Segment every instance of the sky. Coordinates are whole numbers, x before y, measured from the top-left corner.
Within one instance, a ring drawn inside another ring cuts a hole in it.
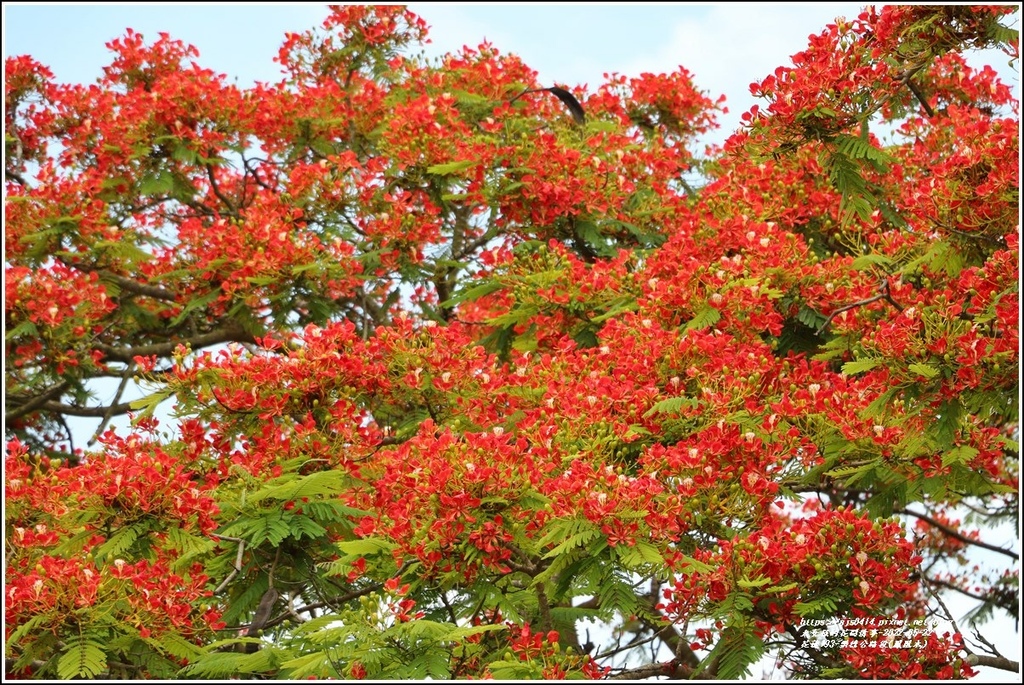
[[[488,41],[503,53],[515,53],[538,72],[541,84],[570,86],[586,85],[591,92],[603,81],[603,74],[615,72],[632,77],[644,72],[671,72],[683,65],[712,100],[724,93],[729,113],[719,118],[723,128],[704,142],[722,142],[738,125],[740,115],[758,102],[749,92],[750,83],[789,63],[789,56],[806,48],[808,35],[819,32],[837,17],[855,18],[863,6],[850,3],[757,3],[701,4],[679,3],[412,3],[408,6],[428,22],[431,43],[424,48],[429,57]],[[153,41],[161,30],[198,48],[200,65],[228,75],[244,88],[256,81],[277,81],[281,70],[272,60],[286,32],[300,32],[319,25],[328,11],[320,4],[54,4],[3,3],[3,56],[28,54],[52,69],[58,82],[93,82],[111,58],[103,44],[131,28]],[[1019,63],[1011,68],[1004,54],[990,51],[967,56],[971,65],[991,64],[1020,97]],[[1013,625],[990,624],[984,632],[1010,658],[1019,659],[1020,647]],[[985,669],[986,677],[1014,681],[1013,675]]]

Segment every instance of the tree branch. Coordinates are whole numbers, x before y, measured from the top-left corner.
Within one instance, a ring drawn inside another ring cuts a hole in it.
[[[103,269],[99,269],[95,272],[100,276],[101,280],[107,280],[112,282],[118,286],[123,290],[136,294],[145,296],[164,301],[174,302],[178,299],[174,293],[159,287],[140,283],[133,279],[115,274]],[[89,271],[89,269],[80,264],[73,264],[74,267],[80,270]]]
[[[5,422],[10,422],[33,411],[47,403],[55,397],[59,397],[68,387],[69,384],[65,381],[30,399],[19,405],[12,402],[13,397],[8,394],[6,404],[15,404],[15,408],[5,412]]]
[[[228,209],[228,214],[232,216],[237,216],[237,210],[233,202],[222,193],[217,182],[216,183],[215,173],[212,165],[208,164],[206,166],[206,170],[211,189],[214,194]]]
[[[1019,673],[1020,668],[1019,663],[1002,657],[991,643],[984,639],[975,627],[975,635],[986,647],[992,651],[993,655],[977,655],[965,643],[962,649],[968,653],[967,662],[972,665],[986,666]],[[952,625],[957,634],[963,634],[948,608],[938,594],[929,589],[929,592],[942,609],[946,618]]]
[[[926,576],[922,574],[922,576],[927,583],[933,585],[941,587],[945,589],[957,592],[977,601],[982,602],[989,601],[986,597],[972,593],[951,583],[930,576]]]
[[[834,318],[840,313],[857,307],[862,306],[881,300],[885,300],[901,313],[903,311],[903,307],[893,299],[889,291],[889,285],[887,280],[883,280],[879,287],[878,295],[845,305],[839,307],[831,312],[825,321],[815,334],[820,335]]]
[[[913,516],[921,520],[938,529],[947,535],[965,544],[976,546],[1007,556],[1015,561],[1019,561],[1019,555],[1010,550],[1005,549],[992,544],[970,538],[926,515],[904,508],[896,511],[898,513]]]
[[[93,347],[103,353],[105,361],[119,361],[127,364],[133,361],[136,356],[154,356],[163,357],[170,356],[179,345],[187,345],[197,349],[227,342],[256,343],[255,338],[246,332],[239,326],[231,326],[188,338],[162,343],[157,343],[135,347],[122,348],[102,343],[95,343]]]
[[[935,113],[927,101],[927,99],[914,83],[909,75],[903,80],[907,86],[924,109],[929,118],[935,118]]]
[[[41,407],[42,410],[49,412],[58,414],[88,418],[95,418],[108,419],[108,416],[123,415],[131,410],[131,402],[128,402],[106,406],[83,407],[55,402],[46,402]],[[91,439],[88,444],[92,444],[95,440]]]
[[[640,619],[647,626],[655,631],[656,636],[666,644],[683,664],[692,669],[697,667],[700,661],[694,652],[676,630],[674,625],[670,622],[660,625],[641,615]],[[657,593],[656,589],[650,594],[638,596],[641,604],[652,613],[656,613]]]
[[[1012,672],[1020,673],[1020,663],[1003,657],[999,657],[984,655],[970,654],[965,660],[973,666],[984,666]]]
[[[687,674],[684,669],[679,667],[674,660],[669,662],[659,663],[654,663],[639,667],[625,670],[615,675],[609,676],[609,679],[620,680],[640,680],[658,676],[670,676],[674,678],[686,678]]]

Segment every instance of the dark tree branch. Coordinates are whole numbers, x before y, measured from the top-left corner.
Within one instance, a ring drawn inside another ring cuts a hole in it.
[[[972,665],[985,666],[1018,673],[1020,669],[1019,663],[1002,657],[993,645],[982,637],[975,627],[974,632],[976,638],[980,640],[992,653],[991,655],[979,655],[973,652],[965,643],[962,649],[968,653],[967,662]],[[929,593],[941,607],[945,617],[952,625],[957,634],[963,634],[952,614],[939,595],[929,589]]]
[[[214,194],[229,210],[227,213],[232,216],[237,216],[237,209],[232,201],[224,195],[220,189],[215,177],[215,173],[212,165],[206,164],[206,170],[211,189]]]
[[[907,86],[924,109],[929,118],[932,118],[936,115],[934,111],[927,101],[927,99],[908,75],[904,80]]]
[[[879,293],[872,297],[841,306],[831,312],[825,321],[815,334],[820,335],[835,317],[842,312],[881,300],[885,300],[901,313],[903,311],[903,307],[893,299],[889,291],[889,285],[887,280],[883,280],[879,287]]]
[[[1013,551],[1002,548],[992,544],[970,538],[962,534],[948,526],[926,515],[905,508],[896,511],[898,513],[913,516],[921,520],[938,529],[947,535],[965,544],[971,545],[983,548],[1009,557],[1015,561],[1019,561],[1019,555]]]
[[[244,331],[240,326],[230,325],[211,332],[177,340],[134,347],[122,348],[102,343],[97,343],[93,346],[104,354],[104,361],[119,361],[127,364],[133,361],[136,356],[154,356],[163,357],[170,356],[179,345],[186,345],[195,348],[201,348],[228,342],[251,343],[256,342],[252,335]]]
[[[67,389],[69,384],[65,381],[34,397],[21,404],[10,401],[16,398],[8,395],[6,404],[13,404],[14,408],[5,412],[5,422],[9,422],[34,411],[56,397],[58,397]]]
[[[922,573],[922,576],[928,584],[937,586],[949,590],[957,592],[977,601],[984,602],[989,600],[986,597],[972,593],[951,583],[929,576],[924,576]]]
[[[1013,661],[1004,657],[998,657],[985,655],[971,654],[967,657],[966,661],[973,666],[984,666],[1006,671],[1020,673],[1020,663],[1017,661]]]
[[[512,98],[509,102],[511,104],[524,95],[531,93],[544,92],[548,92],[554,95],[566,106],[577,125],[584,125],[586,117],[584,109],[577,99],[568,91],[556,86],[546,88],[528,89]]]
[[[105,406],[84,407],[56,402],[46,402],[40,408],[44,411],[63,415],[87,418],[100,418],[106,420],[116,415],[123,415],[131,410],[131,402],[122,403]],[[94,444],[96,435],[94,436],[88,444]]]
[[[102,269],[98,269],[97,272],[101,279],[110,281],[120,287],[122,290],[164,301],[173,302],[177,301],[177,296],[173,293],[157,286],[139,283],[133,279],[118,275]],[[78,269],[88,271],[90,269],[80,264],[74,264],[73,266]]]
[[[655,632],[657,637],[666,644],[683,664],[692,669],[697,667],[700,660],[679,633],[670,621],[660,625],[641,615],[641,621]],[[657,595],[656,590],[650,594],[638,596],[640,602],[649,612],[656,613]]]

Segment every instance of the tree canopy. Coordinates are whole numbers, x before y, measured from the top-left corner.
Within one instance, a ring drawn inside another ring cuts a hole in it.
[[[767,656],[793,678],[961,678],[987,667],[1018,669],[983,637],[988,618],[1018,618],[1018,552],[999,536],[1019,520],[1019,103],[991,68],[970,68],[966,51],[996,46],[1018,60],[1017,6],[885,6],[827,26],[799,53],[750,88],[764,99],[722,147],[697,149],[724,103],[695,88],[690,73],[611,75],[593,90],[539,82],[529,65],[487,43],[433,60],[416,55],[427,25],[401,6],[334,6],[320,28],[287,36],[277,56],[283,79],[243,89],[200,65],[197,50],[162,33],[153,43],[133,31],[107,44],[113,59],[93,85],[62,84],[29,55],[5,61],[5,673],[42,678],[510,678],[617,677],[744,678]],[[974,602],[968,621],[951,616],[943,596]],[[74,424],[95,427],[89,445],[74,440]],[[953,631],[932,630],[931,617],[952,620]]]

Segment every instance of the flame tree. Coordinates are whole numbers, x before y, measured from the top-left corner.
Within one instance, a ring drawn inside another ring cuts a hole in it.
[[[612,75],[592,92],[542,83],[523,61],[486,44],[432,61],[408,55],[427,35],[424,21],[399,6],[335,6],[320,29],[287,36],[277,56],[284,78],[243,90],[198,64],[195,49],[162,34],[154,43],[131,31],[107,45],[114,58],[93,85],[63,85],[28,55],[5,62],[6,673],[34,677],[365,677],[376,678],[741,677],[767,656],[794,678],[970,677],[978,666],[1017,669],[977,635],[913,629],[921,618],[950,617],[943,596],[975,602],[973,627],[991,615],[1018,615],[1017,555],[997,535],[1018,517],[1019,105],[991,69],[967,66],[964,51],[995,46],[1017,59],[1014,7],[892,6],[829,25],[786,65],[750,87],[766,101],[720,149],[695,150],[723,104],[695,89],[689,73]],[[75,444],[69,424],[97,425],[92,445]],[[845,619],[840,639],[817,627]],[[120,415],[132,417],[129,430],[107,428]]]

